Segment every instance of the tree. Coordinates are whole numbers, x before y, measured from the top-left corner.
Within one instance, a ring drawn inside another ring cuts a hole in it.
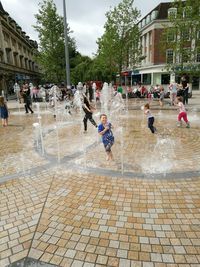
[[[177,74],[181,75],[185,73],[189,75],[193,75],[198,74],[199,76],[200,70],[200,14],[199,3],[198,1],[190,0],[183,1],[179,0],[175,0],[169,13],[170,27],[168,27],[164,30],[163,39],[163,45],[164,49],[171,52],[171,57],[169,56],[166,64],[166,68]]]
[[[139,37],[140,37],[137,22],[140,16],[140,12],[135,8],[133,8],[133,4],[134,0],[123,0],[120,4],[113,9],[106,13],[107,20],[104,26],[105,32],[101,38],[97,42],[98,45],[97,60],[103,68],[105,68],[109,78],[111,80],[114,74],[119,73],[124,69],[127,69],[128,67],[132,68],[138,64],[141,60],[140,56]]]
[[[43,2],[39,4],[40,8],[39,13],[35,15],[38,24],[34,27],[39,34],[39,51],[37,57],[38,62],[41,67],[44,74],[44,78],[49,81],[56,82],[60,82],[65,80],[65,60],[64,37],[64,31],[63,18],[57,14],[57,9],[55,5],[52,0],[43,0]],[[69,53],[70,59],[76,56],[76,49],[74,40],[71,38],[69,38]],[[70,31],[69,26],[68,28],[68,34]]]

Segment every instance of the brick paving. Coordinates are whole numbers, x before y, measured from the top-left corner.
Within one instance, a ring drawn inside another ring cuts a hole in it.
[[[0,129],[1,140],[0,173],[0,266],[14,266],[17,261],[28,258],[54,266],[87,267],[93,266],[146,267],[173,267],[200,266],[200,152],[199,112],[191,110],[188,116],[191,121],[191,129],[176,128],[176,110],[159,110],[155,103],[156,110],[152,111],[155,115],[158,134],[152,135],[146,125],[146,119],[140,110],[132,110],[113,119],[116,142],[113,148],[115,159],[112,163],[105,162],[105,153],[93,126],[89,126],[88,134],[82,135],[81,130],[80,119],[76,113],[77,123],[62,126],[58,131],[61,164],[57,164],[58,148],[55,129],[44,133],[45,156],[34,147],[32,125],[37,119],[37,115],[20,116],[11,112],[10,127]],[[51,115],[41,113],[44,127],[53,127],[54,120]],[[33,266],[25,260],[22,266]],[[123,140],[121,130],[115,125],[123,126]],[[129,172],[129,178],[122,173]],[[109,175],[101,174],[107,170]],[[139,176],[144,173],[144,178]],[[179,178],[175,177],[178,172]],[[169,178],[163,174],[168,174]],[[196,175],[192,176],[194,171]]]

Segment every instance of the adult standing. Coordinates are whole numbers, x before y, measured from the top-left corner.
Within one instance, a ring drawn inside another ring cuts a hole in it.
[[[175,102],[177,94],[177,83],[176,82],[172,82],[169,87],[170,93],[171,106],[173,106]]]
[[[31,113],[34,113],[30,106],[31,104],[31,95],[30,88],[27,83],[24,87],[23,92],[24,104],[26,114],[27,112],[28,114],[30,110]]]
[[[183,102],[184,106],[186,104],[188,104],[188,97],[189,89],[189,85],[187,81],[187,79],[185,75],[184,74],[181,78],[181,82],[183,91],[182,97],[183,95]]]
[[[18,100],[20,104],[21,102],[20,91],[20,87],[18,83],[16,81],[13,87],[14,91],[14,93],[15,93],[17,97],[17,102]]]

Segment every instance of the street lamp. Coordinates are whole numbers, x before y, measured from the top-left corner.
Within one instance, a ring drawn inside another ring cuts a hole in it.
[[[64,22],[64,28],[65,44],[65,53],[66,69],[66,77],[67,87],[70,87],[71,86],[70,77],[70,73],[69,56],[68,42],[67,25],[67,20],[66,9],[66,5],[65,0],[63,0],[63,8],[64,18],[63,16]]]

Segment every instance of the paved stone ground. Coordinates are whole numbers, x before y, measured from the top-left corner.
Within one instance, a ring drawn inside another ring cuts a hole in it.
[[[43,131],[44,156],[40,145],[36,143],[32,124],[38,121],[37,114],[25,116],[22,110],[13,101],[9,128],[0,128],[0,266],[38,266],[41,261],[45,266],[96,267],[102,266],[137,267],[173,267],[200,266],[200,141],[200,118],[199,107],[200,99],[198,95],[189,101],[188,116],[191,123],[190,129],[176,127],[176,121],[177,111],[167,105],[161,110],[156,102],[151,103],[156,120],[155,124],[158,130],[158,134],[152,135],[146,125],[146,119],[139,108],[144,102],[129,100],[129,112],[125,111],[111,118],[115,127],[114,132],[116,140],[113,150],[115,160],[111,163],[105,162],[105,152],[93,126],[89,125],[88,133],[83,135],[80,115],[75,113],[72,118],[67,117],[65,122],[55,124],[53,117],[44,106],[41,112]]]

